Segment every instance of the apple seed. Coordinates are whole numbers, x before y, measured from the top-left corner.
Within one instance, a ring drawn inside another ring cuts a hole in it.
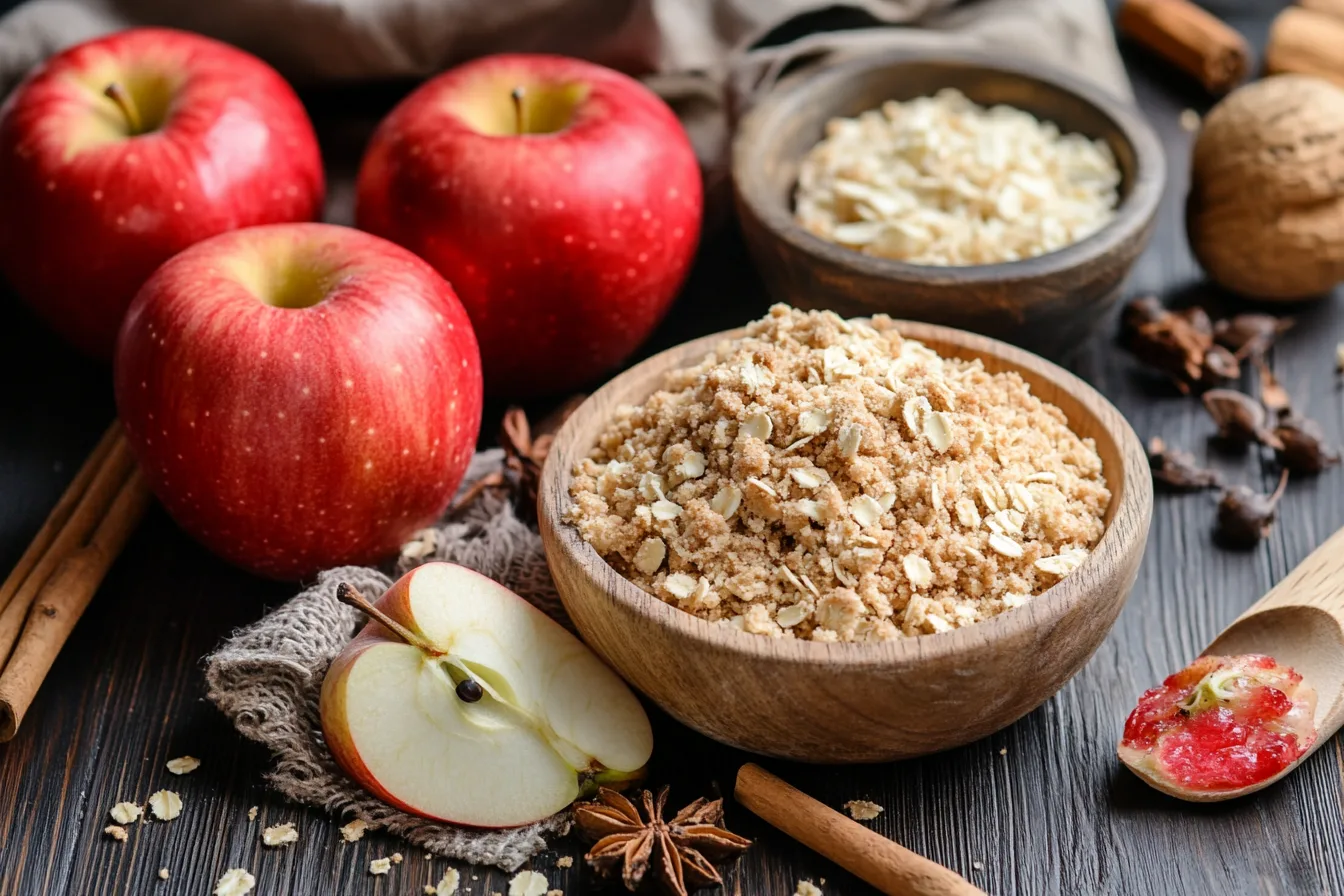
[[[476,703],[482,699],[484,692],[480,684],[475,679],[467,678],[457,684],[455,691],[459,699],[466,703]]]

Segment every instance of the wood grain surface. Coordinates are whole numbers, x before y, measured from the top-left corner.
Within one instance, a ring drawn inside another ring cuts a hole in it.
[[[990,372],[1016,371],[1038,397],[1063,411],[1075,433],[1094,440],[1112,498],[1106,513],[1106,532],[1080,568],[1020,609],[938,637],[865,644],[824,643],[789,639],[749,638],[691,616],[642,591],[618,573],[564,519],[573,503],[569,495],[574,465],[589,454],[619,406],[643,403],[670,372],[699,362],[737,330],[703,336],[649,358],[611,380],[574,411],[558,433],[541,478],[539,524],[556,587],[580,634],[628,681],[680,721],[718,741],[767,755],[812,762],[878,762],[924,755],[980,739],[1003,728],[1043,703],[1087,661],[1112,625],[1132,586],[1149,531],[1152,496],[1151,475],[1143,447],[1115,407],[1072,373],[1017,348],[976,334],[921,323],[901,322],[899,331],[950,358],[979,359]]]
[[[886,808],[870,827],[953,869],[993,896],[1183,894],[1282,896],[1344,893],[1344,745],[1335,737],[1285,781],[1246,800],[1190,807],[1158,794],[1120,767],[1114,750],[1125,716],[1142,690],[1196,656],[1218,633],[1344,523],[1344,471],[1290,483],[1272,536],[1253,552],[1226,552],[1212,543],[1213,500],[1209,495],[1158,496],[1147,553],[1127,607],[1093,659],[1058,695],[1006,731],[925,759],[876,766],[818,767],[768,760],[761,765],[831,807],[867,798]],[[257,874],[259,896],[362,894],[412,896],[448,865],[414,852],[384,880],[368,877],[367,862],[401,847],[375,833],[346,846],[323,813],[288,804],[265,788],[266,755],[236,735],[204,698],[201,658],[229,632],[285,598],[293,589],[252,579],[209,557],[153,509],[78,626],[14,741],[0,749],[0,896],[206,896],[224,869],[243,865]],[[0,300],[0,562],[12,566],[113,414],[107,372],[70,354],[9,297]],[[1153,240],[1135,268],[1126,292],[1157,291],[1175,301],[1212,301],[1186,248],[1181,217],[1190,136],[1177,124],[1182,108],[1205,109],[1206,100],[1168,67],[1126,48],[1140,105],[1164,140],[1170,181]],[[1080,352],[1073,369],[1115,403],[1144,439],[1156,435],[1209,459],[1231,480],[1270,489],[1278,473],[1255,454],[1221,455],[1207,444],[1214,427],[1197,403],[1143,374],[1103,336]],[[649,351],[742,323],[769,305],[740,242],[729,231],[711,239],[683,296]],[[1300,320],[1272,355],[1276,374],[1337,443],[1344,440],[1344,385],[1333,369],[1335,345],[1344,339],[1344,291],[1331,300],[1293,310]],[[727,824],[757,842],[725,875],[728,896],[790,896],[798,879],[824,880],[827,896],[873,893],[872,889],[728,800]],[[746,754],[716,745],[655,712],[656,751],[650,781],[670,784],[677,805],[718,788],[727,796]],[[372,124],[406,88],[369,91],[367,115],[351,124],[351,98],[308,97],[319,122],[339,111],[345,123],[320,125],[327,152],[357,151]],[[119,799],[141,800],[166,785],[183,794],[184,814],[173,822],[138,825],[125,845],[102,836],[109,807]],[[602,892],[582,863],[559,870],[557,856],[580,856],[581,845],[566,840],[531,863],[569,896]],[[1208,4],[1262,46],[1269,19],[1282,2],[1221,0]],[[262,825],[296,820],[301,841],[278,851],[260,845]],[[507,875],[478,869],[464,875],[470,896],[507,893]],[[162,764],[186,752],[204,760],[198,772],[173,779]],[[336,216],[348,215],[348,194],[337,191]],[[336,157],[328,170],[349,173],[350,163]],[[483,431],[493,433],[501,408],[495,408]]]

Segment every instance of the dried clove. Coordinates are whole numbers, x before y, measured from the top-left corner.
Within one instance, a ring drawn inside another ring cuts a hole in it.
[[[1127,303],[1121,317],[1121,342],[1140,362],[1168,376],[1182,393],[1188,393],[1193,385],[1204,387],[1240,377],[1240,363],[1232,352],[1214,342],[1214,325],[1205,311],[1197,306],[1174,312],[1166,310],[1155,297],[1145,296]]]
[[[1340,452],[1327,443],[1322,429],[1316,421],[1308,418],[1295,415],[1280,421],[1274,433],[1279,443],[1276,447],[1276,456],[1285,469],[1294,473],[1312,475],[1317,474],[1332,466],[1339,464],[1341,460]]]
[[[1155,437],[1149,442],[1149,460],[1154,482],[1175,491],[1191,491],[1222,486],[1221,478],[1216,472],[1198,466],[1192,454],[1175,448],[1168,448],[1161,438]]]
[[[1218,427],[1220,437],[1238,445],[1259,442],[1278,449],[1280,443],[1277,437],[1267,427],[1267,414],[1263,405],[1244,393],[1228,389],[1212,389],[1201,396],[1204,406]]]
[[[1291,414],[1291,399],[1287,391],[1276,378],[1266,361],[1260,357],[1256,357],[1255,364],[1259,373],[1261,402],[1270,412],[1280,416]]]
[[[1292,327],[1295,322],[1291,317],[1280,318],[1260,313],[1244,313],[1217,321],[1214,327],[1214,335],[1217,342],[1235,353],[1238,359],[1263,357],[1282,334]]]
[[[1231,351],[1220,345],[1214,345],[1209,347],[1204,356],[1200,381],[1207,385],[1222,381],[1229,381],[1238,379],[1241,373],[1240,364],[1237,358]]]
[[[1264,495],[1240,484],[1224,492],[1218,505],[1216,536],[1229,547],[1251,548],[1269,534],[1277,513],[1277,506],[1286,486],[1289,472],[1285,469],[1280,478],[1278,486],[1272,494]]]

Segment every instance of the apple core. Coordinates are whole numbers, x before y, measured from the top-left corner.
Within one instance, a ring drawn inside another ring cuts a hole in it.
[[[527,83],[526,79],[509,80],[498,77],[474,90],[454,111],[470,128],[484,135],[497,137],[554,134],[565,130],[572,122],[579,107],[589,96],[589,86],[578,82]]]
[[[177,89],[175,80],[156,73],[128,74],[125,78],[109,80],[100,92],[116,107],[116,119],[124,137],[131,138],[158,131],[165,123]]]

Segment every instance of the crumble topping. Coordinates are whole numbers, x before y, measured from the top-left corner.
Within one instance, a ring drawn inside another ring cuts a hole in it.
[[[1103,516],[1111,497],[1093,441],[1075,435],[1061,410],[1037,398],[1019,374],[988,372],[980,360],[947,359],[915,340],[902,338],[888,318],[849,322],[828,311],[805,313],[778,304],[741,339],[723,343],[701,363],[669,373],[662,388],[638,407],[620,407],[588,458],[576,464],[567,521],[616,569],[645,591],[696,616],[752,634],[829,641],[870,641],[949,631],[1021,605],[1079,567],[1103,532]]]
[[[846,810],[853,819],[860,821],[866,821],[875,819],[884,811],[883,807],[873,802],[865,800],[851,800],[844,804]]]

